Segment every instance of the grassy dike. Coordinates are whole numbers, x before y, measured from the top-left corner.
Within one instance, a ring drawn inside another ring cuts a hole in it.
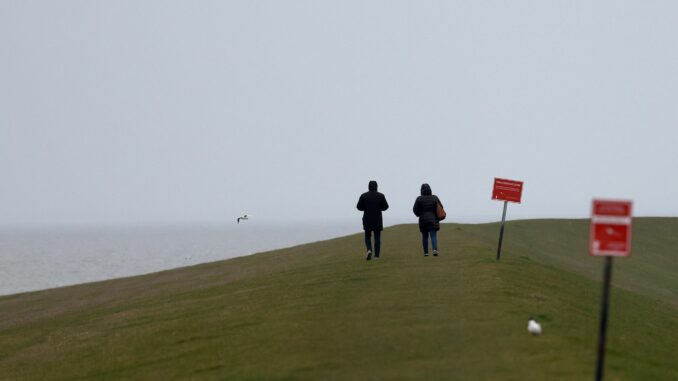
[[[603,259],[587,256],[587,220],[508,221],[501,262],[494,261],[499,224],[465,225],[446,223],[439,234],[441,257],[422,257],[417,226],[401,225],[384,230],[382,260],[365,262],[361,234],[229,260],[140,276],[31,293],[0,297],[0,379],[63,380],[97,379],[208,380],[592,380],[594,372]],[[678,219],[643,218],[634,220],[634,250],[631,258],[615,260],[608,339],[606,380],[678,380],[678,249]],[[541,321],[545,334],[534,338],[525,331],[529,315]]]

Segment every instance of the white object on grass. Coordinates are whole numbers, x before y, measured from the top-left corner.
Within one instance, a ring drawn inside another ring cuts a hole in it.
[[[542,331],[541,325],[532,318],[530,318],[528,322],[528,326],[527,328],[528,332],[534,335],[541,335]]]

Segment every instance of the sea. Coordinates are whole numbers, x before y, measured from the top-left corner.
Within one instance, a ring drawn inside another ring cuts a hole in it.
[[[0,228],[0,296],[122,277],[138,275],[203,263],[216,261],[348,235],[362,231],[362,226],[359,218],[357,220],[325,222],[258,223],[254,221],[243,221],[239,224],[198,224],[181,226],[90,227],[80,228]]]

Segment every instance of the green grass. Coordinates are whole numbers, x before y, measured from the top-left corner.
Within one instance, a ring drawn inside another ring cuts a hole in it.
[[[89,379],[304,380],[453,380],[569,380],[592,379],[594,371],[603,259],[587,256],[587,220],[535,220],[508,222],[501,262],[494,261],[499,224],[468,225],[444,224],[439,236],[442,256],[423,258],[416,225],[401,225],[384,230],[382,260],[365,262],[361,234],[220,262],[147,275],[0,298],[0,379],[70,380]],[[678,219],[634,219],[634,250],[631,258],[614,260],[606,380],[678,380],[678,263],[675,259]],[[534,338],[526,332],[527,318],[532,315],[542,322],[544,334]]]

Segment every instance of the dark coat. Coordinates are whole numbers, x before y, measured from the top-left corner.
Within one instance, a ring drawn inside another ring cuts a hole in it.
[[[421,195],[416,200],[413,207],[413,211],[416,216],[419,217],[419,227],[421,232],[436,231],[440,230],[440,224],[436,214],[436,204],[441,202],[440,201],[437,196],[432,194],[430,186],[427,184],[423,184],[421,188]]]
[[[383,230],[383,226],[382,211],[387,210],[389,206],[384,195],[377,191],[377,185],[376,181],[370,181],[368,187],[369,191],[361,195],[357,204],[357,209],[364,212],[362,222],[363,220],[363,229],[367,231],[370,230],[379,231]]]

